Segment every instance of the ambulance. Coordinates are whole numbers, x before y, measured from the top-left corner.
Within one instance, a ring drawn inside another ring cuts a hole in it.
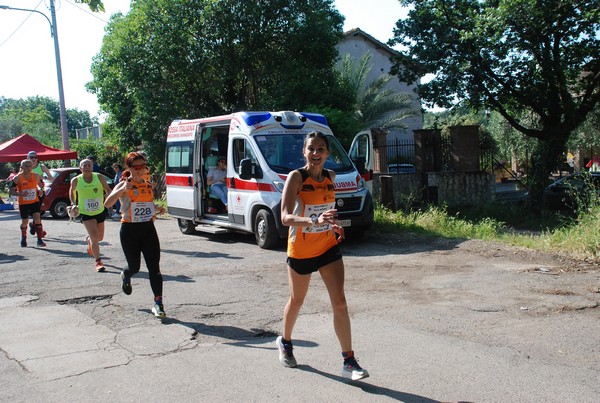
[[[190,120],[177,120],[172,122],[168,130],[166,153],[166,196],[168,213],[177,219],[180,231],[185,234],[192,234],[197,230],[210,233],[243,232],[254,234],[259,248],[270,249],[277,247],[282,239],[286,239],[288,228],[281,223],[281,201],[284,184],[289,173],[305,165],[303,150],[305,135],[312,131],[320,131],[329,137],[330,153],[324,168],[335,171],[336,206],[339,220],[348,237],[358,237],[372,226],[374,213],[372,197],[363,178],[350,158],[330,129],[324,116],[316,113],[282,111],[277,112],[239,112],[226,115]],[[207,181],[207,175],[221,157],[226,159],[227,206],[216,196],[211,194]]]

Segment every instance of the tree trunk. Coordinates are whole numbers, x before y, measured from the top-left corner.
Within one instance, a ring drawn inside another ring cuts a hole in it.
[[[532,212],[539,212],[543,207],[543,195],[545,187],[547,186],[550,175],[556,168],[562,154],[564,153],[568,135],[560,133],[553,133],[548,135],[546,139],[539,142],[534,155],[536,156],[533,162],[532,169],[532,176],[529,182],[529,205]]]

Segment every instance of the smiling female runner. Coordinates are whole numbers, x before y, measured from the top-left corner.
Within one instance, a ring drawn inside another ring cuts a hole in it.
[[[323,168],[330,152],[328,139],[322,132],[310,132],[305,139],[303,152],[307,164],[302,168],[292,171],[287,178],[283,191],[281,212],[282,223],[289,227],[287,259],[290,296],[284,310],[283,323],[283,335],[276,339],[280,362],[287,367],[293,367],[297,365],[291,340],[292,331],[307,293],[312,273],[318,271],[328,291],[333,311],[334,328],[341,347],[343,360],[342,376],[355,380],[367,378],[370,374],[357,363],[352,348],[351,325],[344,290],[344,265],[338,244],[342,241],[344,235],[343,228],[337,224],[335,205],[335,193],[334,188],[335,172]]]

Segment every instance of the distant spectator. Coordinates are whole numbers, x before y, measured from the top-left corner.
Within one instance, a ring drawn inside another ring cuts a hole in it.
[[[112,167],[115,172],[114,181],[115,186],[120,182],[123,171],[123,167],[118,163],[113,163]],[[117,199],[114,210],[115,212],[112,218],[120,218],[120,201],[121,200]]]
[[[14,167],[10,167],[9,172],[10,170],[10,173],[6,179],[7,182],[9,182],[17,175],[17,171]]]
[[[95,158],[93,156],[89,155],[85,158],[91,161],[93,165],[92,172],[100,172],[101,168],[100,167],[96,162]]]

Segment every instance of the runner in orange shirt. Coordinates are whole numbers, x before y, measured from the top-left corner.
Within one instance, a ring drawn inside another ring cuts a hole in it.
[[[27,247],[27,229],[29,221],[29,216],[32,215],[35,227],[35,233],[37,233],[37,246],[43,247],[47,246],[42,239],[46,234],[41,224],[40,203],[40,197],[43,192],[43,182],[37,173],[32,172],[33,166],[32,162],[28,159],[23,159],[20,164],[21,170],[13,179],[9,187],[9,195],[14,196],[18,196],[19,211],[22,222],[20,227],[21,231],[21,239],[20,243],[21,247]]]
[[[294,367],[298,364],[293,354],[292,331],[308,290],[312,272],[318,271],[328,291],[333,312],[334,329],[339,341],[343,356],[342,376],[354,380],[362,379],[369,376],[368,371],[360,367],[354,356],[352,348],[351,325],[344,290],[344,265],[338,243],[342,241],[344,235],[343,228],[338,225],[335,207],[335,172],[324,168],[325,164],[330,153],[328,139],[322,132],[310,132],[305,139],[303,153],[307,163],[303,168],[292,171],[288,176],[282,193],[281,219],[283,224],[289,226],[287,267],[290,292],[290,296],[284,310],[283,323],[283,334],[275,340],[279,351],[279,360],[284,366]]]
[[[152,311],[155,316],[161,318],[166,316],[164,309],[162,296],[163,292],[163,279],[160,270],[160,243],[154,224],[155,214],[165,210],[154,205],[153,184],[147,180],[149,176],[145,156],[138,152],[131,152],[126,156],[125,161],[126,170],[122,174],[121,180],[106,199],[105,206],[111,208],[118,199],[121,203],[121,218],[120,240],[127,262],[127,267],[121,272],[122,290],[127,295],[132,294],[131,277],[139,272],[141,264],[141,256],[143,255],[149,274],[150,285],[154,296]]]

